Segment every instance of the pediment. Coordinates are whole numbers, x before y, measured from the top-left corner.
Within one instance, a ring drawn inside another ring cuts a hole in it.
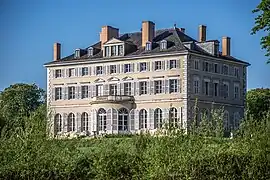
[[[127,77],[129,76],[125,77],[122,79],[125,81],[133,80],[133,78],[131,77]]]
[[[97,83],[105,82],[105,80],[101,78],[96,79],[94,82]]]
[[[122,43],[125,42],[118,39],[114,38],[111,39],[105,43],[105,45],[112,44]]]
[[[119,81],[121,79],[114,77],[112,77],[107,80],[109,81]]]

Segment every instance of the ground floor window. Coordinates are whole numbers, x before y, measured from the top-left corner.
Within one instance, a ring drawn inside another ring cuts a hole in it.
[[[103,109],[99,109],[97,114],[98,126],[98,130],[101,131],[105,131],[106,129],[107,124],[106,121],[106,113],[105,109],[101,108]]]
[[[68,127],[67,125],[67,130],[68,132],[73,131],[75,131],[75,115],[72,113],[71,112],[68,116],[67,123]]]
[[[60,114],[56,114],[54,119],[55,125],[55,129],[56,133],[63,131],[62,130],[62,116]]]
[[[140,109],[139,116],[140,129],[146,129],[147,127],[147,111],[144,109],[142,109],[141,111]]]
[[[154,118],[155,128],[161,128],[162,126],[162,110],[160,108],[156,108],[158,109],[155,109],[154,114]]]
[[[128,113],[127,109],[122,108],[122,109],[119,110],[118,117],[118,130],[121,131],[127,131],[128,129]]]

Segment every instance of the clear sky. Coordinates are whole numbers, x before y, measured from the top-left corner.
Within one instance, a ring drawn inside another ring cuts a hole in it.
[[[203,24],[207,25],[207,39],[217,39],[221,41],[221,37],[225,35],[231,37],[231,54],[236,57],[252,64],[248,69],[248,89],[260,87],[270,87],[270,66],[265,63],[267,59],[264,55],[265,52],[260,48],[260,34],[253,36],[249,35],[254,22],[255,15],[251,13],[260,0],[169,0],[165,1],[161,0],[139,0],[135,1],[119,0],[112,1],[108,0],[98,1],[84,0],[0,0],[0,91],[12,84],[20,82],[31,83],[35,83],[44,89],[46,86],[46,72],[43,64],[52,60],[52,47],[54,42],[60,42],[62,45],[62,56],[70,55],[77,48],[83,48],[99,40],[99,34],[102,25],[110,25],[119,28],[121,33],[139,31],[143,20],[150,20],[156,23],[156,29],[163,28],[171,28],[175,22],[178,27],[182,27],[186,28],[186,33],[192,37],[197,39],[198,31],[198,25]]]

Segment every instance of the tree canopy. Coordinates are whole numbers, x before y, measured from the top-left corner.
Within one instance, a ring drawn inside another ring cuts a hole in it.
[[[258,6],[251,12],[259,14],[256,16],[255,21],[255,25],[252,29],[252,34],[256,34],[257,32],[262,30],[262,31],[266,32],[266,35],[261,38],[261,43],[262,49],[265,49],[266,51],[266,56],[268,56],[269,58],[267,62],[268,63],[270,63],[270,4],[270,0],[262,0]]]

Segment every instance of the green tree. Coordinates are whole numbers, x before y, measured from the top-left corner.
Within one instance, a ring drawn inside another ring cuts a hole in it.
[[[23,126],[23,119],[31,114],[31,112],[35,111],[40,105],[44,103],[45,99],[45,94],[44,90],[38,87],[37,85],[33,84],[28,84],[18,83],[20,84],[15,84],[5,89],[4,90],[0,95],[0,116],[1,122],[0,124],[4,124],[8,126],[10,128],[14,128],[19,126]]]
[[[256,119],[260,119],[267,115],[267,114],[270,110],[270,89],[268,88],[256,88],[258,89],[253,89],[248,91],[246,100],[247,102],[247,107],[248,115],[250,115]]]
[[[270,0],[262,0],[258,6],[251,12],[259,14],[258,15],[255,19],[255,25],[252,29],[252,33],[250,34],[255,34],[259,31],[263,30],[267,34],[261,38],[261,41],[262,49],[266,49],[266,56],[268,56],[270,57]],[[268,63],[270,63],[270,58],[269,58],[267,62]]]

